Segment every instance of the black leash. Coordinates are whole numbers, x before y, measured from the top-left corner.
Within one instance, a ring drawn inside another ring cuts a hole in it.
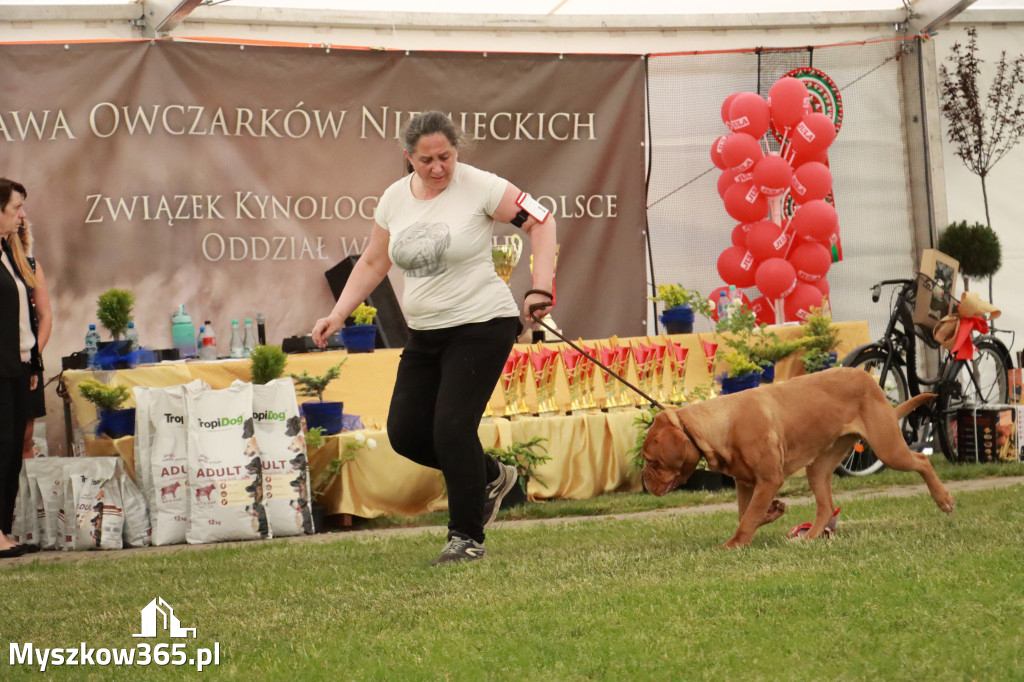
[[[665,411],[665,407],[662,404],[628,381],[610,368],[578,346],[542,320],[536,316],[535,311],[548,307],[548,304],[535,304],[530,306],[529,312],[532,320],[540,325],[597,365],[609,374],[617,379],[638,394],[650,402],[651,406]]]

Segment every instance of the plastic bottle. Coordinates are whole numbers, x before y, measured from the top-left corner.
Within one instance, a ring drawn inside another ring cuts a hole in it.
[[[240,358],[244,357],[244,349],[242,333],[237,319],[233,319],[230,343],[230,358]]]
[[[100,339],[100,335],[96,330],[96,324],[90,324],[88,331],[85,337],[85,348],[84,350],[87,355],[87,363],[90,368],[95,366],[95,359]]]
[[[200,326],[198,334],[196,338],[195,344],[197,351],[197,357],[200,357],[203,341],[202,341],[205,334],[205,326]]]
[[[129,350],[133,352],[139,349],[139,337],[138,332],[134,325],[134,321],[129,321],[125,336],[125,340],[129,345]]]
[[[199,357],[203,360],[216,360],[218,356],[216,336],[211,320],[206,320],[204,324],[204,334],[202,338],[202,345]]]
[[[729,316],[729,308],[730,302],[726,291],[719,292],[720,294],[717,309],[719,321],[725,321]]]
[[[259,345],[266,345],[265,322],[265,313],[258,313],[256,317],[258,336],[258,341]]]
[[[251,318],[245,318],[245,323],[243,347],[243,357],[250,357],[253,350],[256,344],[256,336],[253,328],[253,324]]]
[[[732,303],[742,303],[742,299],[740,298],[735,285],[730,284],[728,293],[729,301]]]
[[[185,304],[179,304],[179,308],[172,316],[172,331],[173,345],[179,352],[179,357],[183,359],[195,357],[197,349],[197,342],[196,331],[191,318],[185,310]]]

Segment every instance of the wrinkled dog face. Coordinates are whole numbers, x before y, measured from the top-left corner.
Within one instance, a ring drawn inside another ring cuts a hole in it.
[[[645,461],[642,473],[645,486],[651,493],[660,497],[685,482],[694,471],[701,457],[701,453],[684,431],[675,414],[663,412],[656,416],[643,444],[642,455]]]

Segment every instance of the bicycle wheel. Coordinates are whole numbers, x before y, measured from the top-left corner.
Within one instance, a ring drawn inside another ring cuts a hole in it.
[[[886,394],[891,404],[898,405],[909,398],[909,388],[902,367],[893,362],[885,369],[885,362],[890,354],[881,347],[871,346],[861,350],[854,357],[844,360],[844,366],[860,368],[872,374]],[[885,466],[875,455],[872,449],[862,441],[856,444],[849,455],[837,467],[836,472],[845,476],[866,476],[882,470]],[[902,428],[906,419],[900,421]]]
[[[957,421],[958,411],[963,408],[972,408],[992,404],[1007,404],[1009,395],[1006,359],[998,344],[987,338],[975,339],[977,349],[972,360],[949,360],[943,371],[938,390],[938,431],[939,443],[947,459],[952,462],[958,462]]]

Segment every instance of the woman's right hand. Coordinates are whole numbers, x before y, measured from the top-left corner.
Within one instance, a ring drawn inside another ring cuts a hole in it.
[[[344,319],[333,313],[326,317],[318,319],[313,328],[311,335],[313,341],[318,347],[322,349],[326,347],[328,339],[340,330],[344,322]]]

